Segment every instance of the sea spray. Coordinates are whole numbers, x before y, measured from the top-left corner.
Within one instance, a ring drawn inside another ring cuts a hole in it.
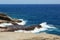
[[[26,25],[26,22],[28,21],[21,19],[17,19],[23,21],[19,23],[19,22],[16,23],[19,25]]]
[[[14,24],[11,23],[2,23],[1,22],[0,27],[4,27],[9,26]]]
[[[44,23],[38,24],[42,26],[42,28],[38,28],[40,29],[36,28],[32,31],[30,32],[34,33],[38,33],[46,31],[53,31],[54,29],[58,29],[57,28],[50,24],[47,24],[47,22],[42,22]]]
[[[50,24],[47,24],[47,22],[42,22],[44,23],[38,24],[42,26],[42,28],[39,28],[35,27],[35,29],[30,31],[20,30],[14,32],[19,32],[30,33],[30,32],[33,33],[38,33],[46,31],[52,31],[56,29],[57,29],[57,28]]]
[[[7,26],[14,25],[11,23],[0,23],[1,28],[2,27],[6,27]],[[22,19],[17,19],[23,21],[21,22],[17,22],[18,25],[25,25],[27,21],[26,21]]]

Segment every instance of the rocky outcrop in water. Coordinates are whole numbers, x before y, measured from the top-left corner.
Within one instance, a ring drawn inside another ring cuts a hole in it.
[[[4,13],[0,13],[0,23],[8,23],[17,24],[14,22],[22,22],[22,21],[12,18]]]
[[[23,21],[20,20],[12,18],[10,16],[6,15],[6,14],[0,13],[0,32],[14,32],[14,31],[18,31],[18,30],[31,31],[33,30],[34,31],[35,29],[39,29],[42,28],[41,25],[32,25],[32,26],[28,26],[27,27],[23,25],[17,24]],[[5,25],[3,26],[3,25]],[[7,24],[7,25],[6,24]],[[8,24],[9,24],[9,25]],[[8,25],[8,26],[7,26]]]

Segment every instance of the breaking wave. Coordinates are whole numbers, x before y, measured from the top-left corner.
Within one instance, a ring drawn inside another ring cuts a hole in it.
[[[51,24],[47,24],[47,22],[44,22],[40,24],[42,27],[38,33],[42,32],[46,32],[47,33],[60,35],[60,29],[59,29],[53,25]]]
[[[30,33],[30,32],[33,33],[39,33],[44,32],[54,34],[59,34],[60,36],[60,29],[59,29],[53,25],[51,24],[47,24],[47,22],[43,22],[38,25],[40,25],[43,27],[38,29],[39,28],[35,28],[35,29],[31,31],[28,31],[20,30],[14,32],[19,32]],[[16,24],[21,25],[26,25],[27,21],[22,19],[17,19],[23,21],[21,22]],[[0,26],[5,27],[10,25],[14,25],[11,23],[1,23]]]
[[[43,22],[40,24],[38,24],[42,26],[43,27],[39,29],[37,28],[33,29],[35,30],[30,31],[20,30],[14,32],[19,32],[30,33],[30,32],[33,33],[39,33],[43,32],[55,34],[55,33],[60,32],[58,28],[57,29],[54,25],[48,24],[46,23],[48,22]]]
[[[28,21],[21,19],[17,19],[23,21],[21,22],[16,24],[21,25],[26,25],[26,22]]]
[[[14,25],[11,23],[1,23],[0,26],[2,27],[6,27],[7,26]],[[17,19],[23,21],[21,22],[16,23],[19,25],[26,25],[26,22],[28,22],[22,19]]]

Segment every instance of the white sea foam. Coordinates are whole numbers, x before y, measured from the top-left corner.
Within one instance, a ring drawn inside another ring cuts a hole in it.
[[[1,22],[0,27],[4,27],[9,26],[14,24],[11,23],[2,23]],[[19,25],[25,25],[26,23],[26,21],[22,19],[17,19],[23,21],[19,23],[19,22],[16,23]]]
[[[48,22],[44,22],[40,24],[43,28],[55,28],[54,25],[48,24],[46,23]]]
[[[14,25],[11,23],[1,23],[0,26],[3,27],[9,26],[10,25]]]
[[[42,31],[48,31],[46,30],[52,31],[53,29],[57,29],[52,25],[50,25],[45,22],[44,22],[40,24],[42,27],[43,28],[37,28],[37,27],[33,30],[30,31],[20,30],[14,32],[19,32],[30,33],[30,32],[33,33],[38,33]]]
[[[18,25],[25,25],[27,21],[26,21],[22,19],[17,19],[23,21],[19,23],[17,22]]]

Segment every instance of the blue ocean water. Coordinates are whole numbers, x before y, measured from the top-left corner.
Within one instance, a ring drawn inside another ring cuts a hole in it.
[[[27,24],[25,25],[28,25],[39,24],[43,22],[48,22],[46,23],[51,24],[58,28],[60,30],[60,4],[0,4],[0,12],[4,12],[5,13],[13,18],[15,18],[27,20]],[[56,34],[60,35],[60,31],[55,31],[56,30],[49,32],[45,31],[48,33]]]

